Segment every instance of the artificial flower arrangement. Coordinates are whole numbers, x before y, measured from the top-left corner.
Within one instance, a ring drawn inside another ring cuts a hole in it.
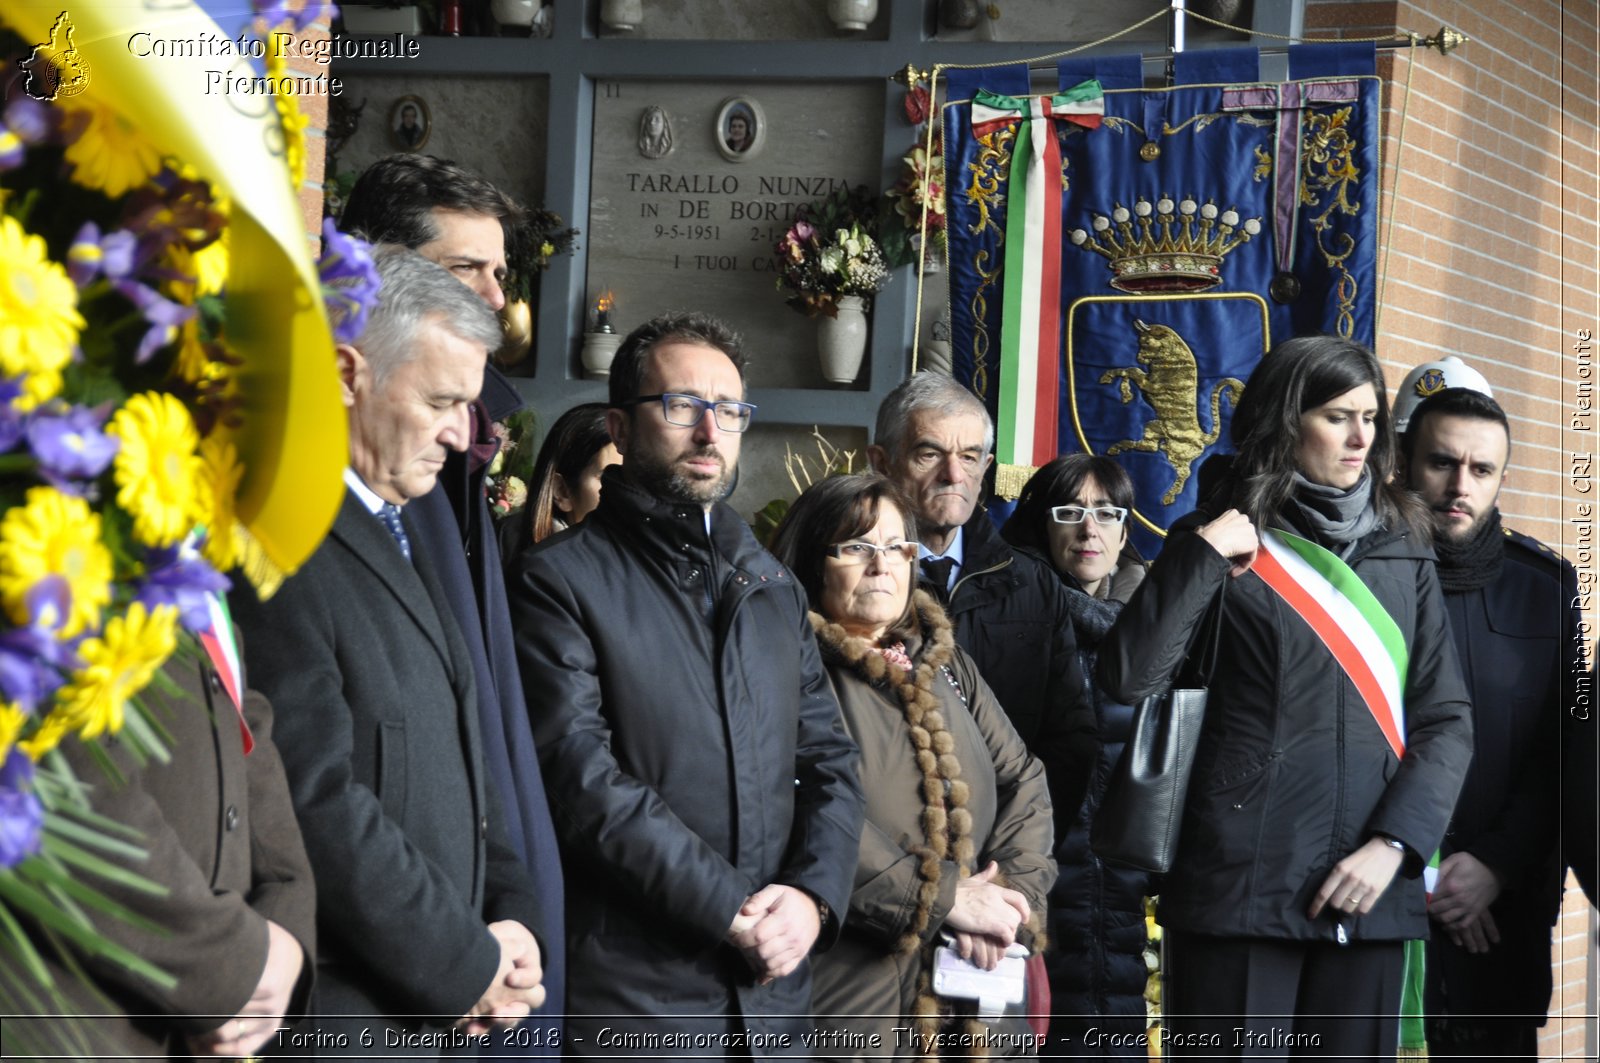
[[[881,227],[883,244],[887,260],[892,267],[917,262],[919,245],[923,253],[943,254],[946,236],[946,218],[944,188],[944,162],[941,137],[936,133],[931,154],[920,136],[909,154],[902,157],[903,169],[901,177],[884,196],[889,209],[885,211]]]
[[[876,203],[864,186],[852,190],[841,188],[826,199],[799,208],[794,222],[775,247],[778,290],[789,292],[788,305],[810,316],[837,317],[839,298],[852,295],[869,299],[883,288],[889,278],[887,261],[876,237]]]
[[[909,84],[904,104],[905,119],[915,128],[914,145],[910,153],[902,157],[902,175],[885,195],[880,228],[886,256],[891,268],[918,261],[918,250],[925,256],[930,250],[941,255],[945,249],[946,229],[942,135],[936,126],[928,128],[932,112],[932,97],[922,78],[912,67],[907,69]]]
[[[533,441],[535,436],[536,416],[532,408],[525,408],[492,425],[492,430],[499,442],[499,449],[486,471],[484,488],[491,514],[498,521],[521,511],[528,501],[528,487],[536,457]]]
[[[525,301],[531,298],[533,279],[548,267],[555,256],[569,252],[574,246],[578,230],[567,226],[557,213],[541,208],[528,209],[509,235],[507,247],[508,272],[503,285],[508,302]]]
[[[243,563],[273,568],[235,510],[243,469],[236,444],[244,414],[226,310],[231,206],[227,196],[181,160],[164,154],[94,93],[43,103],[18,92],[0,113],[0,934],[7,995],[26,992],[48,1002],[41,1010],[67,1010],[39,949],[52,947],[70,970],[85,956],[116,963],[163,987],[172,977],[98,933],[88,913],[120,919],[119,910],[94,888],[96,878],[150,884],[106,856],[139,856],[141,840],[91,810],[81,781],[62,755],[63,743],[83,743],[115,784],[117,771],[101,743],[111,738],[138,763],[167,762],[166,729],[143,695],[178,690],[160,671],[173,655],[205,652],[181,631],[217,637],[225,573]],[[360,242],[335,240],[323,265],[323,278],[357,277],[338,294],[348,302],[347,327],[357,332],[376,291],[376,271]],[[300,180],[305,122],[291,97],[274,100],[284,137],[285,179]],[[26,53],[25,41],[0,25],[0,54]],[[266,11],[301,27],[321,11],[315,2],[307,12]]]

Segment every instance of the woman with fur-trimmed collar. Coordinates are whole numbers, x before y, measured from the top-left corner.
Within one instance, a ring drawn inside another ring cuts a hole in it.
[[[889,1055],[924,1059],[1032,1054],[1034,1043],[1018,1006],[992,1026],[976,1020],[971,1006],[935,997],[931,984],[934,950],[949,933],[959,951],[980,967],[994,968],[1011,942],[1042,948],[1041,915],[1055,871],[1051,806],[1042,766],[1028,751],[966,654],[955,644],[949,620],[931,596],[914,590],[914,521],[886,478],[863,475],[828,478],[801,495],[776,533],[772,549],[809,592],[818,641],[849,732],[861,748],[860,775],[868,806],[850,907],[839,943],[813,961],[818,1058]]]

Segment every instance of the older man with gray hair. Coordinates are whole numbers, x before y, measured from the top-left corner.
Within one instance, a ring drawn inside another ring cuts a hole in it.
[[[1011,547],[979,505],[984,478],[993,458],[994,426],[984,402],[948,374],[920,371],[898,385],[880,404],[869,459],[874,470],[891,478],[912,506],[922,546],[921,584],[940,598],[955,625],[957,642],[971,655],[1025,744],[1046,766],[1060,841],[1084,797],[1094,725],[1065,591],[1058,576],[1043,558]]]
[[[468,408],[481,386],[486,356],[501,338],[493,311],[445,269],[402,247],[383,247],[374,255],[382,284],[378,303],[360,337],[335,351],[349,424],[348,492],[329,536],[305,566],[265,603],[242,590],[234,601],[252,682],[278,705],[277,737],[316,880],[319,923],[317,978],[307,1027],[281,1044],[315,1044],[320,1054],[357,1054],[403,1045],[407,1058],[422,1058],[524,1017],[543,1000],[535,898],[525,870],[505,842],[498,809],[485,780],[473,672],[463,639],[426,551],[411,551],[404,506],[432,490],[447,454],[469,444]]]

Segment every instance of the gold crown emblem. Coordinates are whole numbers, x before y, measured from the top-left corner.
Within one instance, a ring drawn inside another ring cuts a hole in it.
[[[1200,206],[1192,197],[1176,202],[1165,195],[1153,204],[1141,196],[1131,210],[1118,204],[1109,216],[1094,215],[1091,232],[1079,227],[1070,233],[1073,244],[1108,258],[1113,288],[1130,293],[1203,291],[1222,283],[1220,268],[1224,256],[1261,231],[1260,218],[1242,220],[1235,209],[1219,210],[1213,201]]]

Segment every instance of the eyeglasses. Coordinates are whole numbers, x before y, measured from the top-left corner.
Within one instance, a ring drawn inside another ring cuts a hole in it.
[[[708,400],[682,393],[661,393],[640,396],[619,404],[625,408],[659,400],[667,423],[679,427],[696,427],[701,423],[706,410],[711,410],[718,429],[732,433],[743,433],[749,427],[751,416],[758,406],[747,402],[727,400]]]
[[[1071,505],[1053,507],[1050,511],[1051,519],[1057,523],[1072,525],[1081,524],[1088,517],[1092,517],[1095,523],[1102,525],[1119,525],[1125,522],[1128,512],[1126,508],[1112,506],[1088,507]]]
[[[881,554],[887,563],[911,563],[917,558],[921,544],[912,540],[882,545],[858,541],[849,541],[828,546],[827,555],[850,564],[865,565]]]

